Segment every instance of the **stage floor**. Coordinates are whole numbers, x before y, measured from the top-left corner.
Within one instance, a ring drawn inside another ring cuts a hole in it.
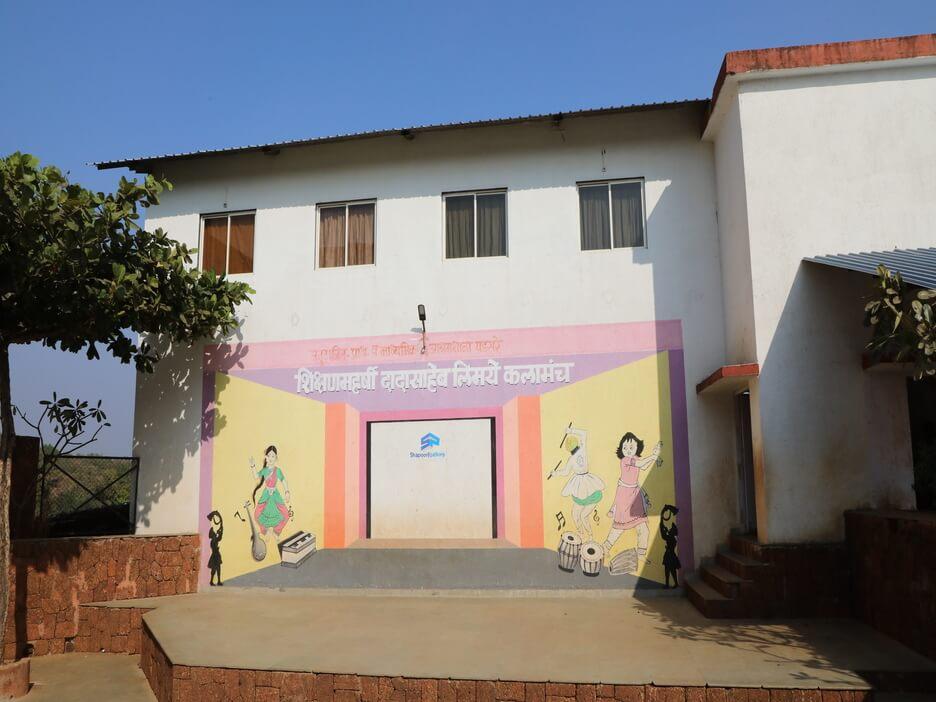
[[[572,595],[527,597],[491,591],[468,596],[447,592],[385,594],[371,590],[346,593],[224,587],[192,595],[110,603],[115,606],[157,607],[143,618],[169,659],[175,665],[424,678],[690,686],[868,689],[867,672],[936,675],[936,664],[856,620],[732,621],[707,620],[682,598],[640,598],[605,592],[582,597]]]
[[[680,594],[680,590],[664,589],[659,583],[632,575],[611,575],[604,566],[596,577],[586,576],[578,568],[570,573],[559,570],[556,550],[528,549],[492,546],[495,542],[487,540],[477,545],[459,548],[405,548],[397,541],[393,548],[382,543],[358,542],[355,548],[319,550],[297,569],[275,564],[252,573],[225,580],[227,585],[245,587],[371,589],[565,590],[573,589],[635,591],[660,594]]]

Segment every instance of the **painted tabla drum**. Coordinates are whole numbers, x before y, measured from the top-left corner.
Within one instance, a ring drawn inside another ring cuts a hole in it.
[[[581,539],[575,532],[565,531],[561,536],[558,548],[559,568],[566,572],[573,572],[577,561],[579,560],[579,556],[581,544]]]
[[[602,546],[595,542],[587,542],[580,547],[580,562],[583,573],[588,576],[597,576],[600,571],[604,553]]]

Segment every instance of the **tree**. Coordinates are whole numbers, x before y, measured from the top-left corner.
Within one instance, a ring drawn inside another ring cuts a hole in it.
[[[13,405],[13,413],[20,416],[21,420],[35,432],[39,439],[40,451],[38,470],[27,493],[29,497],[37,483],[41,486],[40,496],[42,516],[48,494],[56,494],[63,476],[53,474],[53,468],[57,467],[59,459],[72,456],[96,441],[102,430],[110,426],[100,400],[95,404],[79,399],[60,398],[53,392],[52,399],[40,401],[42,410],[34,421],[19,407]],[[28,499],[15,507],[15,519],[19,520],[17,524],[21,527],[25,511],[32,526],[36,507],[35,500]],[[76,484],[73,477],[69,482],[76,490],[79,499],[89,502],[94,498],[84,499],[87,493],[83,486]],[[53,436],[47,437],[50,430]]]
[[[9,499],[11,463],[15,438],[10,391],[9,346],[34,342],[71,352],[84,351],[89,359],[99,358],[102,349],[125,363],[134,362],[140,372],[150,372],[159,358],[157,351],[136,335],[153,335],[174,343],[193,343],[201,339],[228,334],[237,327],[236,308],[254,292],[248,285],[192,268],[192,249],[170,238],[160,229],[149,231],[139,226],[139,209],[157,205],[162,191],[171,189],[170,182],[147,175],[143,183],[122,178],[115,194],[93,192],[71,182],[54,166],[41,167],[36,157],[18,152],[0,160],[0,464],[0,636],[5,630],[9,593]]]
[[[875,295],[865,306],[865,325],[872,327],[872,337],[867,346],[872,359],[876,361],[891,361],[912,364],[914,380],[936,377],[936,290],[923,289],[905,284],[900,274],[880,265],[875,283]],[[936,438],[929,429],[910,434],[913,456],[914,488],[919,509],[932,508],[936,502]],[[912,399],[914,389],[910,387],[909,391]]]
[[[901,275],[879,264],[874,297],[865,305],[865,325],[872,327],[872,337],[867,346],[873,360],[909,363],[913,365],[915,379],[936,376],[936,294],[936,290],[921,289],[905,285]]]

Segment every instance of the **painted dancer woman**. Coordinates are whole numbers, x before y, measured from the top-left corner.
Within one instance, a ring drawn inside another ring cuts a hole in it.
[[[589,471],[586,442],[587,436],[586,431],[574,428],[570,425],[566,432],[563,445],[571,453],[563,467],[553,470],[552,475],[560,476],[572,474],[561,491],[562,497],[571,497],[573,502],[572,513],[573,521],[581,537],[586,541],[593,541],[593,535],[590,519],[602,497],[605,484],[602,479]]]
[[[645,494],[639,484],[640,472],[649,469],[659,458],[663,442],[657,442],[649,456],[643,457],[644,442],[631,432],[626,432],[620,441],[616,454],[620,461],[620,477],[618,481],[613,505],[608,515],[612,520],[612,526],[603,545],[606,557],[623,532],[632,529],[636,529],[638,562],[645,562],[649,541],[649,529],[647,517],[647,503]]]
[[[261,535],[266,536],[268,529],[272,529],[278,537],[289,520],[289,512],[286,504],[290,499],[289,487],[282,471],[276,464],[277,458],[277,448],[272,445],[265,450],[264,467],[258,472],[254,459],[250,457],[250,467],[253,475],[258,481],[253,493],[253,500],[256,506],[254,513],[254,518],[260,530]],[[285,502],[277,486],[277,482],[282,483],[285,494]],[[258,490],[260,495],[258,500]]]

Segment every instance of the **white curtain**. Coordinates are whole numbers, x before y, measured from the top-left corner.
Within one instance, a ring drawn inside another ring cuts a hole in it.
[[[581,250],[610,249],[610,217],[608,197],[608,188],[606,184],[595,186],[579,187],[581,226]]]
[[[642,202],[642,189],[640,181],[627,183],[611,184],[611,200],[615,247],[639,247],[644,245],[644,222]]]
[[[477,199],[478,234],[477,251],[477,256],[503,256],[507,254],[506,227],[506,193],[495,193],[493,194],[478,194]]]
[[[446,258],[474,257],[474,196],[469,195],[465,196],[445,197],[446,217]]]

